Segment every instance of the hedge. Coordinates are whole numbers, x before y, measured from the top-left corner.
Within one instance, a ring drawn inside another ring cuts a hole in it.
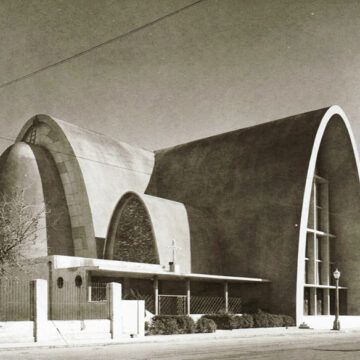
[[[292,326],[296,325],[294,320],[291,316],[271,314],[258,310],[258,312],[252,315],[254,322],[254,327],[260,328],[261,327],[273,327]]]
[[[153,317],[150,326],[149,330],[149,334],[154,335],[180,334],[193,333],[196,331],[195,321],[190,317],[185,315],[158,315]]]
[[[198,319],[196,326],[196,331],[199,333],[212,333],[216,331],[217,327],[215,322],[211,319],[204,317],[202,317]]]
[[[235,329],[236,327],[237,319],[236,321],[236,316],[231,314],[210,314],[206,315],[203,315],[202,318],[210,319],[214,321],[216,325],[217,329],[226,330]]]
[[[216,329],[227,330],[245,328],[276,327],[282,327],[295,326],[295,322],[292,316],[271,314],[258,310],[258,312],[254,314],[244,314],[241,316],[230,314],[212,314],[204,315],[197,321],[196,326],[194,321],[190,316],[182,315],[158,315],[153,317],[148,332],[151,335],[182,334],[198,332],[207,333],[216,331]]]

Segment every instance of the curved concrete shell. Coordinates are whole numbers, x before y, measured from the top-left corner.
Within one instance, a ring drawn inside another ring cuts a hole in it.
[[[100,134],[88,131],[68,123],[50,117],[46,115],[37,115],[26,123],[18,136],[17,141],[24,141],[45,147],[51,154],[54,159],[62,181],[69,210],[74,244],[75,255],[87,257],[97,257],[95,237],[105,238],[112,211],[120,197],[127,191],[131,190],[143,192],[146,187],[152,171],[154,153],[119,142]]]
[[[314,140],[308,167],[302,209],[300,229],[298,259],[296,308],[298,324],[303,320],[304,283],[308,282],[305,278],[306,247],[309,240],[309,229],[314,225],[309,223],[311,219],[311,199],[316,172],[320,172],[328,181],[326,185],[328,208],[329,213],[326,220],[328,231],[323,231],[325,235],[318,232],[316,236],[330,243],[329,248],[324,250],[333,254],[333,259],[320,259],[326,268],[322,270],[320,275],[325,276],[329,272],[328,277],[321,282],[324,286],[331,285],[332,273],[331,269],[339,268],[342,272],[341,285],[348,288],[343,313],[354,315],[360,315],[360,285],[358,281],[358,275],[360,268],[360,248],[359,244],[360,226],[359,220],[360,208],[360,190],[359,186],[360,174],[360,165],[357,147],[348,119],[342,109],[337,106],[332,106],[324,114],[318,126]]]
[[[40,209],[45,206],[46,213],[43,219],[40,219],[37,235],[36,243],[30,247],[26,247],[26,252],[25,257],[36,257],[56,254],[63,255],[73,255],[73,247],[71,233],[70,221],[63,188],[54,162],[49,153],[44,149],[38,146],[19,142],[8,148],[3,154],[0,159],[0,188],[2,193],[6,194],[10,194],[15,191],[24,190],[24,201],[31,206],[35,206]]]
[[[211,221],[216,224],[217,231],[213,236],[212,242],[218,241],[220,247],[222,274],[269,278],[272,282],[272,293],[268,306],[273,312],[297,315],[299,321],[303,308],[304,270],[306,228],[309,211],[309,195],[320,142],[324,139],[322,160],[318,163],[324,174],[335,181],[330,193],[339,192],[331,198],[331,205],[338,220],[333,221],[339,236],[345,235],[348,239],[335,248],[337,260],[345,269],[349,268],[345,260],[351,258],[353,275],[360,257],[357,251],[349,255],[360,230],[355,219],[360,213],[358,158],[352,134],[343,111],[337,106],[328,108],[306,113],[158,151],[155,156],[155,167],[146,193],[184,203],[186,207],[192,207],[208,213]],[[350,216],[350,210],[348,206],[340,210],[343,196],[352,204],[353,212],[349,221],[341,221],[343,213]],[[191,227],[190,219],[191,242],[202,240],[203,232]],[[211,247],[203,254],[199,261],[211,255]],[[346,159],[342,165],[342,158],[335,152],[340,150]],[[360,297],[360,289],[356,290],[352,296]],[[336,167],[342,173],[336,176]],[[328,137],[325,130],[328,124]]]
[[[131,199],[136,198],[142,205],[145,210],[150,223],[152,236],[153,248],[157,258],[157,263],[168,268],[169,262],[173,261],[173,247],[175,246],[175,252],[176,262],[180,267],[182,272],[191,272],[190,235],[186,209],[183,204],[172,201],[151,196],[132,192],[128,192],[121,198],[114,211],[109,227],[105,250],[105,259],[125,260],[121,256],[121,254],[115,255],[114,250],[116,243],[119,239],[117,230],[123,221],[123,213],[128,203]],[[136,259],[137,262],[144,262],[140,259]],[[134,226],[139,226],[139,224],[134,224]]]

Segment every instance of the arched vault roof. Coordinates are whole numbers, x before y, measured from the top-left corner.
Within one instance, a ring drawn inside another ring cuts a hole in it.
[[[176,263],[180,265],[182,272],[191,272],[190,237],[187,212],[183,204],[173,201],[134,192],[127,192],[120,200],[114,210],[109,227],[105,250],[105,258],[113,259],[113,250],[117,229],[121,220],[121,212],[128,199],[135,197],[140,200],[147,212],[151,225],[157,253],[161,265],[168,267],[169,262],[173,260],[172,247],[176,245]]]
[[[184,203],[187,208],[191,207],[208,214],[217,230],[215,236],[218,240],[223,275],[237,275],[269,278],[272,282],[272,297],[270,303],[271,310],[295,315],[296,311],[301,312],[304,280],[305,232],[312,178],[321,141],[329,123],[333,123],[332,128],[344,127],[345,131],[335,129],[340,136],[332,136],[338,148],[346,148],[348,152],[346,160],[354,175],[349,175],[357,185],[359,181],[358,171],[359,161],[355,143],[347,118],[339,106],[331,107],[309,112],[168,148],[155,152],[155,167],[146,193]],[[196,223],[188,212],[192,241],[205,243],[203,227],[196,229],[190,225]],[[211,247],[200,255],[192,253],[200,261],[211,257]],[[354,199],[360,200],[358,186],[352,195]],[[357,232],[360,237],[360,228]]]
[[[96,257],[96,250],[94,236],[105,238],[112,211],[120,197],[127,191],[131,190],[143,192],[147,186],[152,170],[154,161],[152,152],[117,141],[98,133],[92,132],[46,115],[36,115],[25,124],[17,137],[17,141],[23,141],[32,142],[47,148],[55,160],[62,180],[69,209],[73,232],[75,255]]]

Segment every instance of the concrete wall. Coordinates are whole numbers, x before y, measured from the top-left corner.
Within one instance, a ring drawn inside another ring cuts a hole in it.
[[[340,285],[348,287],[347,293],[348,307],[348,314],[355,315],[360,315],[360,284],[358,280],[358,275],[360,271],[360,224],[359,220],[360,208],[360,198],[359,175],[351,142],[347,129],[342,119],[338,117],[335,117],[330,120],[325,132],[320,148],[318,161],[321,174],[329,180],[329,198],[330,220],[331,232],[338,238],[331,240],[335,246],[331,248],[334,252],[333,257],[336,266],[341,272]]]
[[[205,139],[156,152],[155,169],[146,193],[178,201],[212,215],[205,219],[202,227],[192,227],[192,214],[188,213],[190,226],[192,249],[206,242],[204,232],[200,230],[209,222],[217,225],[217,230],[213,235],[213,243],[217,242],[221,250],[212,266],[223,270],[221,274],[267,278],[272,281],[272,296],[269,300],[272,311],[295,315],[299,227],[306,176],[316,131],[326,109],[316,111]],[[209,257],[214,259],[213,246],[206,247],[202,246],[203,252],[192,252],[192,267],[196,267],[198,263],[205,263]]]
[[[105,251],[105,259],[123,259],[114,257],[114,247],[116,240],[117,229],[120,225],[122,212],[125,207],[128,200],[135,197],[142,203],[151,224],[154,247],[154,251],[158,258],[159,264],[168,268],[169,262],[173,261],[172,248],[174,239],[177,249],[175,255],[177,264],[179,264],[182,272],[191,272],[191,266],[190,235],[187,213],[183,204],[176,202],[151,196],[129,192],[121,198],[113,214],[109,227]]]

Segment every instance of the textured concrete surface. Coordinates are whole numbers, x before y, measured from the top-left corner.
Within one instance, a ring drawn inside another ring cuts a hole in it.
[[[60,120],[44,115],[36,115],[25,124],[17,137],[17,141],[30,141],[32,132],[37,131],[33,142],[46,148],[53,157],[60,175],[69,209],[74,245],[75,255],[90,257],[96,257],[97,253],[94,237],[105,238],[111,215],[116,204],[123,193],[130,190],[143,192],[147,185],[153,166],[153,153],[112,139],[100,134],[91,132]]]
[[[142,204],[148,216],[152,230],[152,234],[154,246],[154,250],[159,260],[159,264],[168,268],[169,262],[173,260],[172,248],[174,239],[177,248],[175,252],[176,263],[180,265],[181,272],[191,272],[191,266],[190,237],[187,213],[183,204],[165,199],[142,194],[137,194],[132,192],[124,195],[120,200],[115,210],[110,223],[105,252],[105,259],[123,260],[120,258],[116,258],[113,249],[116,239],[117,230],[121,221],[121,217],[123,209],[129,199],[134,198],[138,199]]]
[[[192,213],[188,211],[192,248],[206,248],[208,235],[202,231],[209,223],[216,224],[217,231],[212,234],[212,244],[217,242],[220,250],[214,266],[222,269],[222,274],[264,277],[272,281],[271,295],[268,301],[272,312],[295,314],[297,304],[299,312],[302,301],[302,293],[298,292],[297,283],[303,284],[303,277],[298,271],[299,231],[303,208],[304,192],[315,139],[322,120],[328,109],[319,110],[200,140],[156,152],[154,173],[145,193],[184,203],[186,207],[192,207],[208,214],[207,218],[192,220]],[[353,184],[349,192],[345,180],[342,184],[349,197],[358,196],[359,180],[353,154],[353,150],[346,128],[342,124],[343,128],[336,139],[329,134],[330,142],[335,141],[350,158],[347,167],[352,169],[349,181]],[[207,250],[192,254],[193,268],[212,257],[212,245]],[[330,161],[334,161],[330,168],[337,168],[335,161],[342,162],[342,153],[327,152],[326,147],[323,152],[328,158],[327,166]],[[360,234],[355,219],[348,224],[353,234]],[[334,200],[341,208],[340,195],[335,195]],[[337,225],[339,237],[347,234]],[[356,262],[360,259],[355,251],[351,256]],[[338,212],[338,224],[343,223],[340,210]],[[305,248],[299,247],[304,253],[301,258],[304,263]],[[307,215],[302,227],[306,230]],[[197,224],[202,220],[202,227]],[[342,244],[349,249],[348,244]]]

